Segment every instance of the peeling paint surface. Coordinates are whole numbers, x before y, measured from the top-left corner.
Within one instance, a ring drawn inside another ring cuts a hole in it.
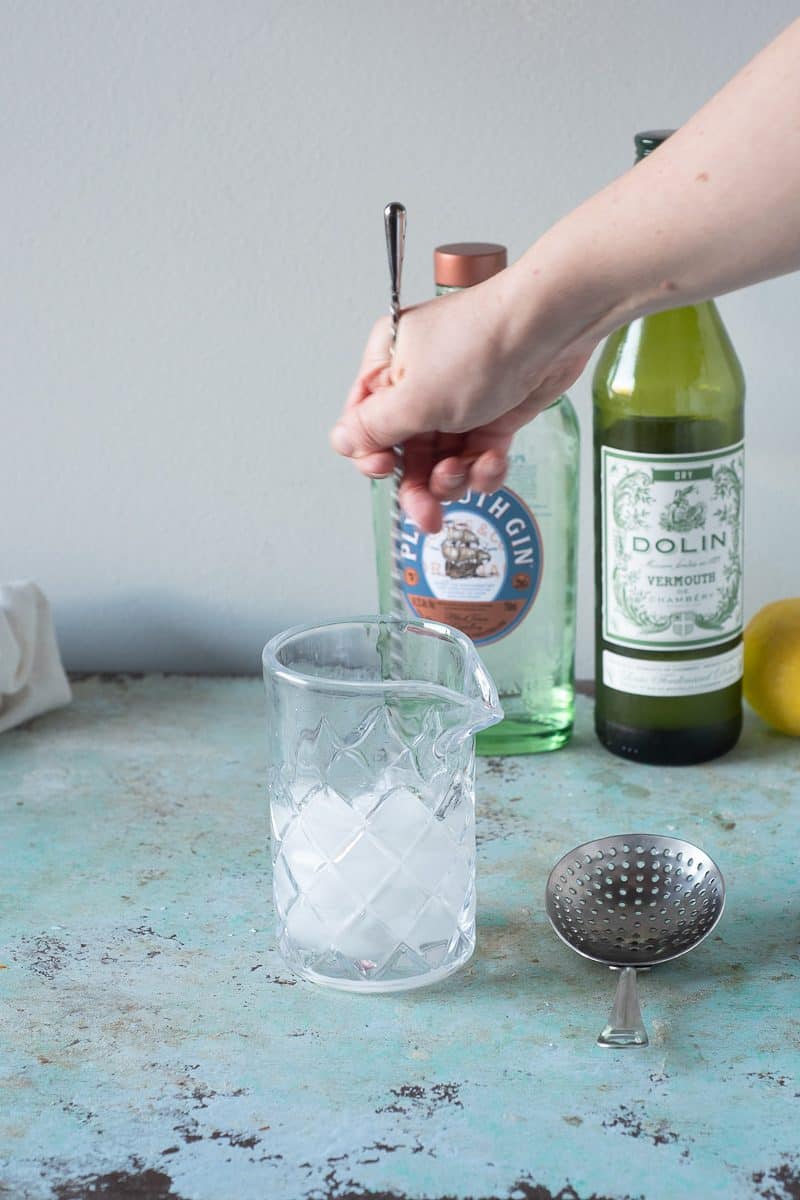
[[[321,990],[292,978],[275,951],[270,900],[261,685],[256,679],[120,678],[79,681],[73,705],[0,738],[0,1195],[5,1200],[378,1200],[671,1200],[684,1196],[800,1200],[800,906],[799,895],[800,744],[772,734],[750,716],[739,748],[723,760],[690,770],[649,768],[611,758],[593,739],[590,701],[580,699],[575,742],[555,755],[478,762],[479,938],[475,958],[461,973],[428,991],[367,997]],[[641,998],[652,1042],[647,1050],[601,1051],[593,1042],[610,1008],[614,978],[561,946],[545,920],[542,893],[549,868],[568,848],[592,837],[635,829],[678,834],[708,849],[727,876],[728,905],[720,927],[695,953],[641,977]]]

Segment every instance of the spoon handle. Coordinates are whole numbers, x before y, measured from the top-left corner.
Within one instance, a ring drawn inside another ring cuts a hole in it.
[[[392,335],[391,348],[393,352],[398,330],[400,315],[400,293],[405,244],[406,222],[407,217],[405,207],[398,202],[392,202],[385,207],[384,218],[390,275]]]
[[[623,968],[620,973],[613,1005],[608,1022],[597,1039],[597,1044],[605,1048],[623,1048],[641,1046],[647,1046],[649,1041],[642,1019],[638,996],[636,969],[628,966]]]
[[[390,277],[390,289],[391,339],[389,353],[393,358],[401,313],[400,295],[405,245],[407,214],[404,205],[393,201],[384,208],[384,221]],[[391,615],[401,619],[406,611],[402,583],[400,550],[402,515],[399,494],[404,472],[404,454],[402,445],[395,445],[394,450],[394,466],[392,478],[391,521],[392,568],[391,573]],[[391,660],[393,677],[402,678],[403,667],[400,638],[396,637],[393,641]]]

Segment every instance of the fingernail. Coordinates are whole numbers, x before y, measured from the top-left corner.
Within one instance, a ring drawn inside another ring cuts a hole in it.
[[[345,426],[341,424],[337,424],[331,432],[331,442],[335,450],[340,454],[344,456],[352,456],[354,448],[351,438]]]
[[[443,483],[448,488],[454,488],[460,486],[466,482],[466,474],[462,472],[455,474],[447,474],[443,476]]]

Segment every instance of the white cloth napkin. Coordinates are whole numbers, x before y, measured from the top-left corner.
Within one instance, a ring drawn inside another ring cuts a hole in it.
[[[0,585],[0,732],[71,701],[71,692],[60,658],[49,603],[43,593],[34,582],[24,581]]]

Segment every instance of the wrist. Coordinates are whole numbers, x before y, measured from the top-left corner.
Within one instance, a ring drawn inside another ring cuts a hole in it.
[[[556,353],[576,343],[594,345],[616,328],[634,318],[645,304],[644,298],[623,285],[616,267],[598,248],[595,238],[574,236],[567,218],[549,231],[513,265],[509,290],[514,295],[511,338],[523,368],[541,362],[542,352]]]

